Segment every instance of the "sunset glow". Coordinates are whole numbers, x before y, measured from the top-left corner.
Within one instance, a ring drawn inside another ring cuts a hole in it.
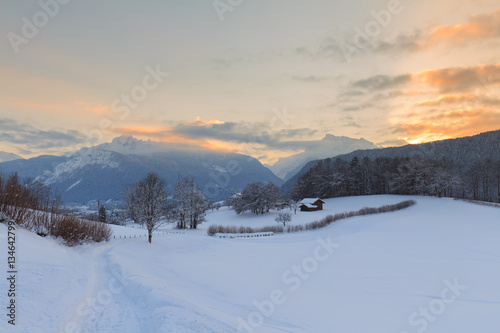
[[[120,135],[243,153],[272,164],[280,158],[301,152],[327,134],[365,139],[379,146],[411,144],[477,134],[500,128],[500,9],[495,1],[464,1],[441,0],[430,10],[428,2],[407,2],[382,25],[372,14],[386,11],[387,1],[322,2],[314,5],[302,1],[248,2],[225,13],[223,21],[213,6],[181,2],[156,2],[149,6],[131,1],[120,2],[121,20],[106,15],[116,10],[112,3],[65,5],[37,35],[16,43],[15,35],[23,37],[23,17],[30,18],[43,8],[35,3],[9,2],[1,13],[5,38],[2,42],[0,106],[2,114],[1,150],[31,157],[49,153],[62,153],[111,140]],[[92,25],[80,17],[93,16]],[[365,36],[371,41],[361,46]]]

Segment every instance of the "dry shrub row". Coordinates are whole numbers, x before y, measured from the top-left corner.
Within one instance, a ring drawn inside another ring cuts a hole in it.
[[[100,222],[82,220],[74,216],[57,216],[54,220],[51,226],[51,235],[57,238],[60,238],[65,245],[72,246],[79,245],[85,243],[108,241],[111,239],[112,232],[109,226]]]
[[[328,215],[321,220],[312,222],[304,225],[293,225],[287,227],[286,232],[298,232],[306,230],[314,230],[325,227],[333,222],[351,217],[375,214],[397,211],[415,205],[417,201],[411,200],[407,200],[391,205],[386,205],[376,208],[370,207],[366,207],[356,211],[340,213],[333,215]],[[211,236],[215,235],[217,233],[244,233],[267,232],[271,231],[277,233],[283,233],[285,230],[282,226],[278,226],[272,227],[272,226],[255,229],[250,227],[223,226],[217,225],[211,225],[208,229],[207,233]]]
[[[315,221],[304,225],[303,230],[314,230],[325,227],[331,223],[339,220],[357,216],[369,215],[374,214],[390,212],[396,211],[407,208],[416,204],[416,201],[412,200],[408,200],[397,203],[390,205],[386,205],[379,207],[365,207],[357,211],[346,212],[333,215],[329,215],[319,221]],[[292,230],[295,231],[302,231],[300,230]]]
[[[453,200],[458,200],[462,201],[479,205],[483,205],[484,206],[500,208],[500,204],[496,203],[494,203],[482,201],[475,200],[469,199],[456,198]]]
[[[240,226],[241,227],[232,226],[210,225],[207,231],[208,235],[212,236],[218,233],[222,233],[241,234],[249,233],[268,232],[281,233],[285,232],[283,226],[268,226],[260,228],[255,228]]]
[[[28,211],[21,222],[16,223],[22,227],[41,236],[51,236],[60,240],[62,244],[69,246],[74,246],[86,243],[109,241],[112,235],[112,231],[110,227],[104,223],[93,221],[83,220],[71,215],[55,214],[37,211]]]

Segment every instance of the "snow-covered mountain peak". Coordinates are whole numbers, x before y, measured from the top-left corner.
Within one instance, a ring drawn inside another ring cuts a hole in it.
[[[371,149],[378,148],[372,143],[362,138],[360,139],[355,139],[344,136],[337,136],[327,133],[323,139],[315,141],[310,141],[303,152],[288,157],[280,158],[273,166],[269,167],[278,177],[286,180],[290,178],[304,166],[307,162],[318,159],[326,158],[348,153],[360,149]]]
[[[75,172],[88,166],[97,166],[112,168],[118,168],[119,164],[112,159],[112,152],[99,149],[85,148],[71,156],[66,162],[58,164],[55,168],[53,172],[45,175],[47,184],[56,183],[73,176]]]
[[[205,148],[182,143],[162,142],[147,140],[147,141],[128,136],[115,137],[110,143],[104,143],[93,148],[97,149],[116,152],[125,155],[138,155],[147,156],[160,153],[179,152],[189,152],[210,151]]]

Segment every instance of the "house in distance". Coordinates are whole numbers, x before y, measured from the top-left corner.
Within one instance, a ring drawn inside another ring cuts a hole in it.
[[[301,211],[314,211],[323,210],[323,204],[326,203],[322,200],[318,198],[305,198],[299,202],[299,207]]]

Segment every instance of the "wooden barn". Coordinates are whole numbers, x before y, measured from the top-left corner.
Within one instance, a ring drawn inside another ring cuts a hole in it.
[[[314,211],[323,210],[323,204],[326,203],[322,200],[318,198],[305,198],[299,202],[299,207],[301,211]]]

